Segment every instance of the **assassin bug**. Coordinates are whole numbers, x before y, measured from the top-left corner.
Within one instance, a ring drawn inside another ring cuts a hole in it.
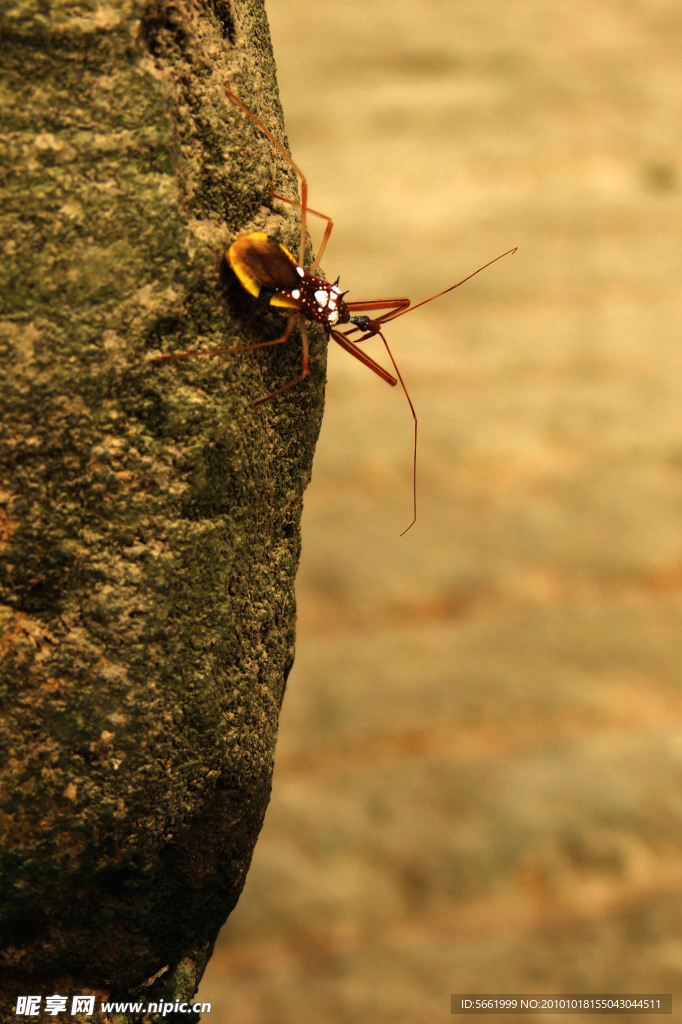
[[[317,271],[333,228],[333,219],[307,206],[307,179],[284,147],[261,121],[232,90],[230,83],[225,82],[227,97],[246,114],[291,167],[300,181],[301,203],[276,193],[271,183],[268,189],[271,197],[301,210],[301,224],[298,260],[276,239],[262,232],[239,236],[226,253],[229,264],[245,290],[258,300],[290,311],[283,335],[273,340],[233,348],[204,349],[165,354],[155,358],[154,362],[201,356],[228,354],[286,343],[298,322],[302,349],[301,371],[297,377],[253,403],[254,412],[265,402],[281,394],[302,381],[309,373],[309,345],[306,320],[318,322],[340,346],[390,385],[400,384],[410,409],[414,423],[413,469],[413,517],[401,536],[416,523],[417,414],[401,374],[382,330],[385,324],[452,291],[498,260],[516,251],[512,248],[479,268],[457,283],[416,304],[405,298],[346,301],[338,286],[339,279],[331,283],[319,276]],[[318,217],[326,222],[322,240],[310,270],[304,270],[304,255],[307,236],[306,223],[308,214]],[[373,337],[380,337],[396,375],[390,373],[361,349],[359,344]],[[382,310],[375,318],[366,313]]]

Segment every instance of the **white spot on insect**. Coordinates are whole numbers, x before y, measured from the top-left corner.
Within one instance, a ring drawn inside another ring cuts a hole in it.
[[[299,289],[294,289],[296,290],[292,290],[291,294],[292,298],[296,300],[300,299],[300,294],[301,294]]]
[[[328,316],[328,321],[330,325],[334,325],[338,322],[339,316],[338,312],[336,311],[335,307],[331,307]]]
[[[323,308],[325,308],[328,302],[329,294],[326,290],[320,289],[315,291],[314,296],[317,303]]]
[[[339,297],[341,294],[340,290],[337,285],[333,285],[331,289],[331,292],[333,292],[335,297]]]
[[[300,266],[296,266],[296,271],[298,275],[302,278],[304,277],[305,273],[305,272]]]

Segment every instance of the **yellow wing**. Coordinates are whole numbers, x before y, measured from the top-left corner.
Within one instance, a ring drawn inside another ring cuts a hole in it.
[[[263,288],[274,293],[269,300],[270,305],[288,308],[299,308],[300,304],[287,293],[297,288],[301,280],[296,261],[289,251],[275,239],[263,232],[257,232],[241,236],[231,245],[227,255],[228,261],[243,287],[255,298],[259,298]]]

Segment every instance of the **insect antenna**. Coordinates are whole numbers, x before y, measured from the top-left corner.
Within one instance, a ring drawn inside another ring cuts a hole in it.
[[[354,325],[341,336],[348,339],[345,346],[349,351],[348,342],[353,347],[372,337],[380,336],[410,408],[414,423],[413,468],[413,519],[399,536],[403,536],[416,522],[417,508],[416,498],[418,417],[402,376],[386,339],[381,329],[383,325],[452,291],[505,256],[515,253],[518,247],[514,247],[480,267],[455,284],[413,305],[407,298],[352,301],[347,303],[349,309],[355,313],[363,311],[367,312],[383,309],[388,311],[374,318],[352,316],[351,321]],[[363,332],[361,337],[352,339],[350,335],[359,331]],[[332,336],[339,342],[338,332],[332,332]]]
[[[392,311],[378,318],[381,323],[387,323],[403,315],[429,303],[452,291],[471,279],[485,269],[506,256],[515,253],[519,247],[515,247],[499,255],[468,275],[463,279],[430,297],[419,302],[397,310]]]
[[[399,382],[409,406],[414,423],[413,466],[413,518],[408,525],[399,535],[403,536],[416,522],[416,483],[418,418],[411,398],[401,373],[386,339],[381,330],[381,323],[377,320],[372,321],[368,318],[357,318],[365,321],[364,326],[355,325],[352,330],[362,330],[366,332],[357,340],[349,337],[350,332],[343,332],[336,330],[331,331],[331,337],[346,351],[365,364],[387,383],[395,385]],[[395,379],[359,347],[359,343],[376,336],[380,337],[385,348],[396,375]],[[399,303],[406,300],[393,300]]]
[[[380,329],[376,334],[381,338],[411,411],[414,424],[413,457],[413,519],[408,525],[400,534],[401,537],[410,530],[416,521],[417,515],[417,445],[418,417],[405,383],[386,339]]]

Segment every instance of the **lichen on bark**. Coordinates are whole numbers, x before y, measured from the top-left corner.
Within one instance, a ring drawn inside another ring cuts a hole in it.
[[[14,998],[22,991],[191,996],[220,926],[238,899],[269,796],[278,713],[294,649],[294,581],[300,549],[300,515],[323,405],[324,341],[314,331],[311,378],[252,414],[252,402],[298,374],[298,343],[227,357],[154,364],[150,356],[174,349],[247,345],[281,334],[281,316],[257,308],[230,279],[222,254],[237,234],[257,226],[295,244],[295,215],[265,207],[269,180],[294,196],[294,179],[251,123],[225,100],[224,81],[229,78],[275,132],[282,135],[269,37],[261,0],[198,0],[191,4],[54,0],[47,12],[40,0],[14,0],[3,7],[0,35],[4,81],[0,218],[3,223],[1,346],[0,621],[2,627],[0,828],[2,1011],[13,1018]]]

